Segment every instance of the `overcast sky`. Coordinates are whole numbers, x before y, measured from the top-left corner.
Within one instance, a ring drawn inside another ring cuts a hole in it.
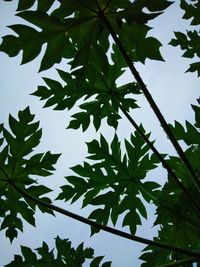
[[[46,185],[55,190],[54,197],[59,191],[59,187],[65,183],[64,176],[71,174],[70,167],[83,162],[87,153],[85,142],[98,138],[101,131],[108,140],[112,139],[114,133],[113,129],[108,128],[105,123],[97,134],[92,126],[84,133],[80,130],[65,130],[72,112],[60,111],[54,111],[50,108],[43,109],[44,102],[39,102],[38,98],[28,95],[36,90],[37,86],[43,84],[41,77],[58,78],[55,67],[66,70],[66,62],[55,66],[49,70],[38,74],[41,56],[26,65],[20,65],[21,59],[21,54],[14,58],[9,58],[5,53],[0,53],[1,70],[0,75],[1,86],[0,97],[0,119],[6,126],[9,113],[16,117],[18,112],[29,105],[32,113],[36,114],[36,120],[40,120],[40,126],[44,129],[41,143],[35,152],[44,152],[49,150],[53,153],[63,153],[57,165],[55,175],[39,180]],[[183,31],[189,23],[181,20],[181,12],[177,10],[177,3],[166,10],[165,14],[149,24],[155,27],[150,33],[158,38],[164,45],[160,51],[167,62],[159,62],[147,60],[145,66],[139,63],[136,66],[153,96],[168,122],[178,121],[182,123],[186,120],[194,121],[193,115],[190,104],[194,104],[199,96],[199,86],[196,73],[185,73],[191,60],[181,58],[182,53],[179,49],[167,45],[173,36],[173,31]],[[84,240],[85,246],[90,246],[95,249],[95,256],[106,255],[105,260],[113,260],[113,267],[137,267],[142,263],[137,258],[144,245],[102,232],[89,239],[90,231],[89,227],[71,219],[58,214],[55,218],[49,215],[38,213],[36,220],[37,229],[25,223],[24,234],[19,233],[19,237],[10,245],[9,240],[5,238],[5,231],[0,232],[0,245],[1,249],[0,266],[10,262],[13,258],[14,254],[19,253],[19,246],[23,245],[35,248],[39,247],[44,240],[52,249],[54,238],[58,235],[62,238],[69,238],[75,247]],[[162,153],[175,153],[159,126],[144,97],[140,96],[137,101],[142,108],[131,113],[137,122],[142,122],[147,131],[152,131],[152,138],[157,139],[156,146]],[[17,1],[9,2],[0,1],[0,37],[12,32],[6,26],[22,22],[19,18],[14,16]],[[156,233],[156,229],[151,228],[154,220],[153,213],[155,209],[149,208],[150,219],[144,222],[144,226],[138,228],[137,235],[150,238]],[[124,118],[120,123],[117,133],[121,140],[128,138],[133,130],[128,121]],[[87,209],[80,210],[81,202],[70,205],[59,201],[59,205],[86,217],[91,210]],[[148,176],[155,181],[164,182],[167,174],[162,170],[155,170]],[[128,71],[119,82],[124,83],[133,81]],[[116,226],[120,229],[120,223]]]

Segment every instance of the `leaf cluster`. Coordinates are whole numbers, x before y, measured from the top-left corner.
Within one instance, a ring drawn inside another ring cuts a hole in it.
[[[74,113],[68,127],[75,130],[81,127],[85,132],[92,122],[97,132],[104,118],[116,131],[121,110],[131,122],[129,111],[138,107],[133,95],[148,91],[136,70],[134,77],[137,81],[118,86],[118,80],[128,67],[134,75],[134,62],[146,63],[146,59],[163,60],[160,50],[161,42],[148,34],[151,29],[146,23],[162,14],[173,2],[161,0],[123,0],[70,0],[66,1],[56,0],[18,0],[17,16],[26,23],[8,26],[14,31],[13,35],[4,36],[0,46],[0,50],[12,58],[22,52],[22,64],[32,61],[44,50],[39,71],[45,71],[66,58],[71,70],[67,72],[57,69],[63,84],[50,78],[43,78],[45,85],[39,86],[33,94],[45,102],[44,107],[52,107],[56,110],[69,110],[79,105],[79,111]],[[154,141],[148,142],[150,136],[141,125],[122,145],[116,133],[109,145],[103,135],[87,144],[88,150],[87,161],[70,169],[76,174],[66,177],[66,185],[61,186],[61,192],[55,199],[74,202],[82,198],[82,208],[90,205],[94,208],[88,218],[103,225],[122,223],[122,227],[128,227],[130,234],[135,235],[138,225],[142,225],[142,219],[147,219],[147,203],[157,205],[155,225],[159,227],[158,236],[154,238],[154,243],[146,247],[141,258],[144,262],[141,266],[158,266],[164,264],[174,264],[180,260],[188,260],[185,256],[174,251],[163,250],[156,242],[199,252],[200,233],[199,228],[200,218],[196,211],[199,207],[199,189],[192,180],[191,173],[180,156],[170,156],[163,162],[167,155],[151,153],[150,148],[154,145]],[[9,115],[9,130],[1,124],[0,131],[2,137],[0,141],[0,206],[1,230],[6,229],[6,236],[12,241],[23,228],[23,220],[35,226],[34,214],[37,206],[42,212],[53,214],[51,209],[32,200],[40,200],[50,205],[52,200],[44,195],[52,191],[48,187],[38,184],[34,177],[46,177],[52,174],[54,167],[60,155],[50,153],[33,153],[39,144],[42,133],[38,122],[33,122],[34,117],[28,107],[18,113],[18,120]],[[21,246],[22,256],[16,254],[14,260],[6,266],[42,266],[46,263],[50,266],[81,266],[85,261],[92,258],[91,267],[100,266],[103,256],[94,258],[92,249],[83,247],[83,243],[74,249],[68,239],[61,239],[57,237],[55,243],[57,254],[44,242],[40,248],[36,249],[39,256],[27,247]],[[186,121],[186,128],[178,122],[168,126],[176,140],[184,141],[186,148],[184,152],[198,178],[200,174],[200,135],[200,106],[192,105],[195,115],[195,124]],[[169,43],[173,46],[179,46],[185,51],[183,56],[189,58],[199,57],[199,32],[189,30],[186,34],[175,31],[175,38]],[[191,19],[191,25],[199,25],[199,2],[190,5],[186,0],[181,0],[181,8],[185,11],[183,19]],[[148,173],[161,163],[169,165],[167,182],[161,187],[154,179],[148,180]],[[191,64],[187,71],[200,73],[199,61]],[[92,227],[91,234],[97,233],[100,229]],[[185,193],[193,197],[191,203]],[[110,262],[104,262],[102,266],[110,266]],[[182,189],[174,177],[182,184]],[[183,266],[192,266],[190,262]]]
[[[188,58],[200,58],[200,40],[199,31],[195,30],[189,30],[185,33],[187,34],[180,32],[174,32],[175,34],[176,39],[172,39],[169,44],[173,46],[180,46],[181,49],[185,51],[182,56]],[[185,0],[181,0],[181,2],[180,6],[185,12],[183,19],[191,19],[190,23],[192,26],[200,24],[200,6],[199,2],[192,4],[187,3]],[[198,61],[193,63],[192,63],[187,71],[188,72],[193,72],[197,71],[199,77],[200,75],[200,62]]]
[[[54,266],[81,267],[84,262],[88,259],[93,259],[90,263],[90,267],[96,267],[100,266],[103,267],[107,267],[111,266],[111,262],[104,262],[102,265],[101,263],[103,256],[94,257],[94,250],[90,248],[84,249],[82,242],[75,250],[71,245],[71,242],[67,239],[61,239],[57,236],[55,239],[55,247],[57,251],[56,256],[55,255],[54,249],[50,250],[47,244],[43,242],[42,246],[36,249],[37,253],[33,252],[30,248],[25,246],[21,246],[21,251],[22,255],[15,255],[14,260],[10,263],[6,265],[7,267],[18,266],[25,266],[40,267],[48,265],[48,266],[52,267]],[[38,258],[38,253],[39,255],[40,258]]]
[[[172,39],[170,43],[172,46],[180,46],[182,50],[185,50],[184,54],[181,56],[188,58],[200,57],[200,38],[199,33],[195,30],[193,31],[187,31],[187,34],[185,34],[181,32],[175,32],[176,39]],[[193,72],[197,71],[199,77],[200,75],[200,62],[196,62],[191,64],[190,63],[190,68],[186,71],[189,72]]]
[[[179,217],[175,216],[170,212],[162,207],[158,207],[156,211],[157,218],[154,224],[160,226],[160,229],[158,233],[158,237],[154,239],[154,240],[172,244],[178,247],[193,248],[198,251],[199,247],[200,232],[198,226],[200,222],[200,218],[191,208],[191,203],[189,203],[187,198],[181,189],[179,188],[170,175],[169,174],[168,180],[163,187],[162,190],[158,196],[160,201],[167,203],[169,207],[173,207],[177,212],[183,210],[184,206],[184,215],[187,217],[182,219]],[[192,165],[198,175],[200,175],[200,170],[199,166],[200,160],[200,152],[199,139],[200,141],[199,122],[200,110],[199,105],[191,105],[195,113],[195,121],[194,125],[186,121],[186,130],[179,122],[175,122],[175,125],[170,125],[172,131],[177,139],[184,141],[187,147],[184,154],[189,158]],[[149,266],[149,264],[155,266],[174,262],[175,261],[187,259],[187,257],[175,252],[165,251],[152,246],[147,246],[144,253],[140,258],[146,262],[141,266]],[[200,192],[193,184],[190,174],[183,164],[179,157],[171,156],[168,163],[173,170],[191,194],[191,195],[195,196],[195,200],[198,200],[200,196]],[[187,267],[193,266],[191,262],[186,265]]]
[[[147,58],[162,60],[159,50],[160,42],[152,37],[146,37],[147,32],[150,28],[143,24],[161,14],[172,2],[156,0],[150,2],[146,0],[138,0],[133,2],[127,1],[120,2],[115,0],[101,0],[98,5],[96,1],[90,0],[87,4],[82,0],[76,1],[60,2],[60,6],[48,14],[47,11],[55,1],[46,1],[45,4],[38,0],[37,11],[26,10],[33,5],[35,1],[20,1],[18,8],[20,12],[16,15],[35,26],[35,27],[20,24],[9,26],[17,35],[10,35],[4,36],[0,49],[11,57],[18,55],[21,50],[23,51],[22,56],[22,64],[29,62],[39,55],[44,44],[47,43],[41,63],[40,71],[45,70],[60,62],[62,58],[71,59],[70,65],[77,79],[81,77],[82,81],[86,78],[94,82],[97,75],[94,70],[97,66],[101,71],[105,72],[108,61],[107,54],[110,45],[109,38],[110,34],[102,17],[102,12],[123,38],[125,41],[127,49],[131,48],[130,53],[134,55],[135,60],[140,60],[142,63]],[[149,9],[148,14],[143,11],[144,7]]]

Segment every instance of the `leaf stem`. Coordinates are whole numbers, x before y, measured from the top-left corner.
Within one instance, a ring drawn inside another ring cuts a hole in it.
[[[94,13],[97,14],[98,12],[97,11],[92,9],[93,8],[89,8],[91,7],[86,4],[85,5],[85,1],[81,2],[83,1],[77,0],[75,1],[80,4],[82,6]]]
[[[199,191],[200,186],[200,182],[199,178],[184,153],[181,147],[171,131],[165,119],[154,100],[151,95],[134,65],[124,48],[122,44],[109,21],[107,19],[104,13],[99,9],[99,15],[103,20],[112,37],[114,41],[118,47],[128,66],[131,72],[138,83],[147,100],[159,121],[160,122],[163,129],[167,135],[178,154],[182,160],[184,164],[190,173],[192,178],[195,185],[198,189]]]
[[[64,215],[69,217],[86,224],[97,228],[121,237],[141,243],[154,246],[172,251],[176,251],[176,252],[194,257],[198,259],[199,261],[200,257],[200,253],[196,251],[189,250],[175,247],[156,241],[151,240],[137,236],[132,235],[128,233],[118,230],[114,228],[103,225],[95,222],[76,214],[69,211],[43,201],[29,194],[17,186],[11,181],[12,186],[24,197],[35,202],[36,204],[41,205],[45,207],[60,213]]]
[[[0,169],[2,172],[7,178],[8,180],[9,178],[9,177],[5,170],[0,166]],[[2,179],[1,179],[2,181],[4,180]],[[5,180],[7,181],[6,178]]]

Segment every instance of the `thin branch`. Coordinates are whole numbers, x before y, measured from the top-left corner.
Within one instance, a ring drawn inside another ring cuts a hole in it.
[[[100,76],[104,84],[108,91],[109,92],[116,103],[117,105],[124,114],[126,117],[134,127],[139,133],[145,141],[150,148],[156,155],[159,159],[163,166],[168,172],[168,173],[172,175],[176,182],[186,195],[187,196],[192,207],[197,213],[198,218],[200,218],[200,209],[198,204],[193,198],[193,197],[179,180],[178,178],[171,168],[153,144],[146,136],[141,130],[139,126],[137,124],[132,118],[126,110],[125,110],[115,94],[114,93],[110,88],[106,81],[101,73],[99,73]],[[170,208],[160,203],[160,205],[172,211],[173,209]]]
[[[154,112],[160,123],[177,152],[186,167],[190,173],[192,177],[193,181],[195,185],[198,189],[199,191],[200,186],[200,182],[199,178],[188,160],[178,142],[171,131],[166,121],[158,107],[147,88],[139,74],[136,69],[134,65],[124,48],[121,42],[117,36],[112,26],[109,22],[105,16],[105,14],[99,9],[99,15],[103,20],[111,35],[114,41],[118,47],[128,66],[139,85],[146,98]]]
[[[176,252],[194,257],[196,257],[199,261],[200,259],[200,253],[198,252],[180,248],[175,247],[159,242],[140,237],[132,235],[114,228],[103,225],[90,220],[71,212],[41,200],[29,194],[17,186],[11,181],[12,186],[24,197],[35,202],[36,204],[41,205],[45,207],[60,213],[64,215],[69,217],[86,224],[97,228],[121,237],[141,243],[154,246],[172,251],[176,251]]]
[[[189,259],[185,259],[170,263],[157,266],[160,267],[168,267],[175,266],[179,266],[183,264],[190,263],[194,263],[198,261],[194,258],[187,258]]]
[[[193,230],[194,232],[193,227],[197,227],[198,230],[199,226],[199,222],[197,221],[195,221],[189,217],[184,215],[177,210],[174,209],[168,206],[164,203],[158,199],[153,194],[146,190],[143,186],[139,186],[140,188],[140,192],[142,191],[146,193],[156,204],[172,213],[173,215],[182,219],[186,221],[187,221],[188,225],[192,228],[192,232]]]

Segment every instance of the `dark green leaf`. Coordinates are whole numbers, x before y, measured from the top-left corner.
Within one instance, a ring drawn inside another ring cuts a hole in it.
[[[200,133],[198,129],[186,120],[186,131],[184,128],[179,122],[175,121],[175,126],[169,125],[174,134],[178,141],[179,140],[183,140],[187,145],[196,144],[200,144]]]
[[[94,161],[94,164],[86,163],[82,166],[78,165],[72,168],[72,169],[79,177],[73,176],[67,177],[67,181],[71,184],[61,187],[62,192],[58,197],[58,199],[62,199],[75,201],[82,196],[84,197],[83,203],[83,207],[88,206],[86,205],[100,206],[100,208],[96,208],[89,216],[89,218],[106,225],[110,217],[114,225],[115,225],[119,217],[120,216],[124,217],[122,221],[123,226],[128,225],[132,234],[136,232],[137,225],[141,224],[140,216],[147,218],[146,209],[139,196],[140,192],[146,200],[148,194],[148,201],[155,200],[155,191],[160,186],[156,183],[144,182],[142,184],[141,179],[145,178],[148,171],[156,167],[156,164],[159,163],[157,157],[148,155],[149,148],[146,146],[144,141],[136,131],[131,137],[131,143],[126,141],[127,158],[125,155],[121,155],[121,146],[117,136],[115,135],[110,146],[102,135],[100,137],[100,141],[94,140],[88,144],[89,159]],[[92,227],[92,235],[100,230],[99,229]],[[141,125],[142,132],[144,130]],[[128,214],[123,213],[128,211]]]
[[[53,66],[53,64],[60,62],[64,54],[65,50],[69,50],[73,53],[73,48],[66,34],[68,26],[61,22],[57,19],[46,14],[46,13],[39,11],[25,11],[17,14],[17,15],[34,24],[42,29],[42,31],[38,31],[28,26],[24,25],[14,25],[9,27],[18,34],[18,37],[10,35],[3,37],[3,41],[0,46],[0,50],[6,53],[11,57],[16,56],[23,49],[22,64],[26,63],[32,60],[38,56],[44,43],[48,43],[40,67],[40,71],[47,69]],[[74,56],[71,53],[69,57]],[[54,53],[56,49],[57,53]]]
[[[67,83],[64,87],[59,83],[51,79],[44,78],[45,83],[47,84],[49,88],[43,86],[39,86],[37,91],[32,94],[41,98],[41,100],[48,99],[43,107],[55,106],[54,109],[58,110],[71,109],[80,98],[84,97],[84,103],[79,105],[81,112],[78,112],[72,115],[72,119],[67,128],[77,129],[81,126],[84,132],[89,126],[92,121],[96,131],[100,128],[101,123],[104,118],[107,118],[107,124],[117,129],[119,119],[121,118],[118,112],[118,107],[111,93],[111,90],[123,105],[126,111],[127,110],[138,108],[135,100],[126,96],[129,94],[136,94],[140,93],[139,86],[135,83],[130,83],[124,86],[116,87],[116,79],[122,74],[120,65],[116,64],[107,66],[109,66],[108,84],[106,81],[106,77],[99,72],[94,83],[86,82],[79,84],[74,76],[60,70],[58,72],[61,78]],[[117,56],[113,52],[114,60],[117,60]],[[94,99],[89,100],[90,96]]]
[[[179,32],[174,32],[176,37],[176,39],[172,39],[170,43],[169,44],[173,46],[179,46],[180,44],[181,49],[185,51],[183,55],[181,56],[189,58],[200,57],[200,38],[199,33],[195,30],[193,31],[187,31],[187,34],[186,34]],[[191,64],[190,63],[190,68],[186,71],[189,72],[193,72],[197,71],[199,77],[200,75],[200,62],[196,62]],[[182,3],[184,2],[183,0]]]
[[[0,173],[1,177],[0,186],[0,198],[1,200],[5,199],[2,205],[7,204],[1,207],[1,213],[4,218],[2,221],[1,228],[6,229],[6,236],[10,237],[11,242],[17,235],[17,229],[23,232],[23,225],[21,219],[17,216],[21,215],[23,219],[32,225],[35,226],[34,214],[36,205],[25,197],[25,198],[21,195],[12,187],[11,183],[13,183],[19,188],[36,197],[40,197],[45,194],[51,191],[51,190],[43,185],[32,185],[37,183],[29,175],[47,176],[51,175],[54,169],[53,165],[58,161],[59,154],[52,154],[49,152],[28,156],[40,142],[41,134],[41,129],[38,129],[40,123],[36,122],[32,122],[35,116],[30,113],[29,107],[18,113],[18,120],[10,115],[9,118],[9,124],[11,131],[9,131],[1,125],[5,143],[2,147],[0,153]],[[43,207],[39,206],[42,212],[47,212],[53,215],[53,212]],[[48,203],[51,203],[50,199],[46,198],[42,199]]]
[[[184,16],[182,17],[185,19],[191,19],[192,17],[191,24],[192,25],[199,25],[200,23],[200,8],[199,10],[200,5],[199,2],[197,2],[193,4],[189,3],[184,0],[181,0],[181,2],[180,6],[185,12]]]
[[[126,25],[128,24],[123,25],[123,26],[119,33],[119,37],[122,41],[129,55],[132,59],[134,61],[140,61],[144,63],[146,58],[154,59],[157,60],[163,60],[163,59],[159,51],[161,44],[158,40],[152,37],[146,37],[146,36],[148,32],[151,28],[149,26],[141,24],[135,23],[130,24],[132,25]]]
[[[199,78],[200,74],[200,62],[197,62],[190,64],[190,66],[188,70],[186,71],[189,72],[193,72],[197,71],[198,75]]]
[[[200,107],[195,105],[191,105],[195,113],[195,127],[200,128]],[[196,100],[199,102],[197,103],[200,103],[200,99]]]

